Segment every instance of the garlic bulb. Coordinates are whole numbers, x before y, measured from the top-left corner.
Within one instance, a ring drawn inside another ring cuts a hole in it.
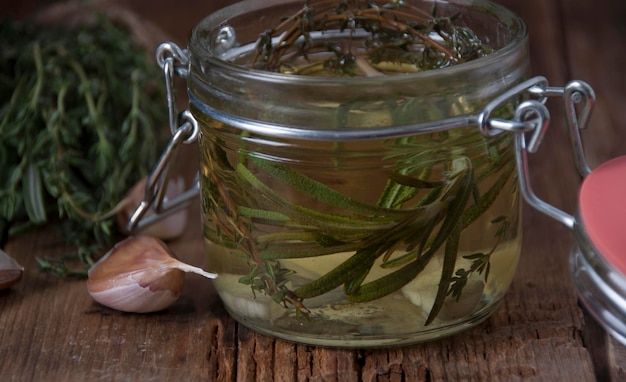
[[[101,304],[114,309],[127,312],[144,313],[158,311],[166,308],[173,304],[179,297],[184,283],[184,272],[196,273],[208,278],[216,278],[215,274],[206,272],[201,269],[184,263],[178,260],[162,241],[156,238],[144,235],[129,237],[117,244],[101,259],[90,268],[88,272],[87,289],[94,300]]]
[[[162,240],[172,240],[181,236],[184,232],[188,219],[188,210],[183,208],[143,228],[140,233],[144,235],[154,236]],[[144,197],[147,178],[143,177],[131,190],[120,204],[116,207],[118,224],[122,230],[125,230],[129,219],[138,205],[143,201]],[[182,176],[169,180],[164,197],[164,201],[172,199],[185,191],[185,182]],[[145,214],[144,219],[154,213],[150,210]]]
[[[0,249],[0,291],[8,288],[20,281],[23,272],[23,268],[11,257],[6,253]]]

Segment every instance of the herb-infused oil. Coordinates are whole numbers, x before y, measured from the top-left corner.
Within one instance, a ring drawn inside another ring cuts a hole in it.
[[[516,183],[513,138],[511,134],[483,135],[471,118],[493,98],[525,79],[528,66],[524,23],[504,9],[487,2],[443,2],[409,1],[406,5],[352,1],[320,1],[307,3],[278,1],[261,4],[244,1],[208,17],[195,28],[190,42],[191,62],[189,76],[190,109],[201,128],[201,187],[204,236],[210,271],[220,274],[214,283],[228,311],[240,322],[264,333],[309,344],[360,347],[413,343],[451,334],[480,323],[496,308],[513,278],[520,253],[520,210]],[[322,28],[295,36],[290,22]],[[496,112],[510,119],[515,105],[506,104]],[[333,28],[331,21],[343,17],[346,27]],[[380,21],[387,9],[394,9],[394,18]],[[396,16],[408,14],[406,23]],[[334,12],[320,16],[324,9]]]

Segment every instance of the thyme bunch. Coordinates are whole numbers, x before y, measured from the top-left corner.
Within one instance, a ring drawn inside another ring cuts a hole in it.
[[[25,21],[4,20],[0,25],[0,37],[4,44],[0,58],[0,157],[0,221],[9,226],[8,235],[17,235],[26,229],[55,223],[61,237],[77,251],[63,258],[38,260],[43,269],[62,275],[84,273],[84,265],[90,265],[94,254],[111,243],[116,235],[113,220],[106,215],[124,196],[134,183],[146,174],[153,164],[165,137],[157,132],[165,118],[163,105],[164,95],[158,70],[143,49],[132,44],[128,31],[112,23],[103,16],[93,25],[69,29],[37,26]],[[77,262],[79,269],[72,269],[69,264]]]

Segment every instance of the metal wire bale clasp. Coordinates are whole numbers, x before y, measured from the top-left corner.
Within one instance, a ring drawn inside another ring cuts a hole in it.
[[[129,219],[126,229],[130,232],[141,229],[179,210],[188,206],[190,202],[199,192],[197,178],[194,182],[194,186],[172,199],[166,200],[164,196],[170,176],[170,169],[179,148],[182,143],[189,143],[195,141],[198,135],[198,125],[189,112],[187,110],[181,114],[181,118],[184,122],[175,132],[156,165],[148,177],[145,189],[144,198]],[[155,212],[149,216],[145,216],[151,206]]]
[[[564,87],[549,87],[544,77],[536,77],[514,87],[497,98],[486,106],[478,117],[476,122],[484,135],[491,136],[504,131],[511,131],[516,132],[515,142],[516,163],[521,192],[523,197],[532,207],[562,223],[569,228],[573,228],[575,224],[575,218],[569,214],[553,206],[539,198],[535,193],[530,182],[530,172],[528,162],[528,153],[534,153],[538,148],[549,125],[550,119],[550,114],[545,104],[547,97],[554,96],[562,97],[571,146],[578,171],[583,178],[591,172],[586,161],[580,131],[587,127],[595,102],[595,94],[590,85],[581,81],[571,81]],[[509,99],[524,93],[528,96],[537,98],[521,102],[517,107],[513,121],[494,119],[489,117],[491,113]],[[532,132],[532,137],[528,143],[526,139],[526,132]]]
[[[179,115],[174,85],[174,75],[177,74],[184,79],[187,75],[188,59],[187,52],[181,49],[177,45],[170,43],[163,43],[158,48],[156,54],[157,62],[163,70],[165,80],[169,119],[169,125],[172,135],[169,142],[147,180],[143,199],[129,219],[126,229],[130,232],[139,230],[189,205],[191,201],[199,192],[198,180],[194,179],[193,186],[181,194],[169,200],[165,198],[165,192],[170,176],[170,170],[181,144],[196,142],[199,135],[199,128],[197,122],[190,112],[186,110]],[[145,215],[151,208],[153,209],[153,214]]]

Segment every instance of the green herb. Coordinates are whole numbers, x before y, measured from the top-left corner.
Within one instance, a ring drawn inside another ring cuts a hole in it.
[[[84,272],[84,266],[91,264],[93,255],[112,242],[116,234],[114,222],[106,215],[124,196],[134,183],[144,176],[154,163],[164,138],[157,130],[165,119],[164,94],[158,69],[143,49],[132,44],[127,31],[100,17],[95,25],[71,29],[43,27],[28,22],[2,20],[0,31],[3,48],[0,54],[0,171],[0,220],[11,225],[8,235],[17,235],[26,229],[58,222],[59,235],[77,251],[66,259],[39,259],[42,269],[64,275]],[[78,270],[68,267],[77,261]]]

